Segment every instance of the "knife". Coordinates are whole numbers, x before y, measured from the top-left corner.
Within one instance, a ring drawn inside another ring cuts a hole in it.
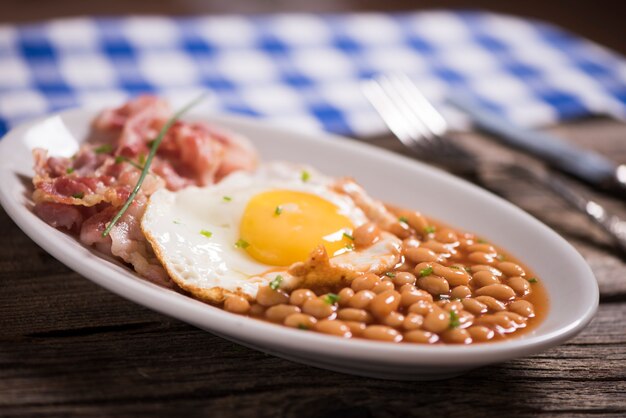
[[[526,152],[544,161],[550,166],[575,177],[597,188],[626,197],[626,164],[619,165],[603,156],[592,151],[583,149],[550,134],[526,128],[516,125],[467,96],[459,94],[452,94],[447,97],[448,102],[468,115],[477,128],[498,137],[502,142]]]

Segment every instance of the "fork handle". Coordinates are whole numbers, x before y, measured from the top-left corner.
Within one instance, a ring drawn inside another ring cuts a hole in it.
[[[574,176],[594,186],[626,196],[626,165],[618,165],[601,155],[588,150],[584,150],[568,143],[557,137],[546,133],[517,126],[474,100],[466,95],[456,93],[449,95],[448,100],[451,104],[468,114],[477,127],[482,130],[497,136],[505,143],[527,152],[543,160],[553,167],[561,171]]]

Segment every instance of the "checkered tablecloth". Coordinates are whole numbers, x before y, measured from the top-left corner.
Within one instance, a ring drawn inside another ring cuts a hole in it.
[[[365,136],[383,131],[383,124],[360,92],[359,81],[380,73],[401,72],[409,74],[455,124],[458,116],[441,102],[450,91],[462,91],[516,122],[529,126],[539,126],[592,114],[626,115],[626,61],[620,56],[590,42],[543,23],[486,13],[423,12],[396,14],[352,14],[330,15],[282,14],[246,17],[236,16],[167,17],[80,18],[25,25],[0,25],[0,134],[23,120],[71,107],[116,105],[128,97],[145,92],[161,93],[176,102],[188,99],[204,89],[211,92],[213,110],[261,116],[303,129],[323,129],[338,133]]]

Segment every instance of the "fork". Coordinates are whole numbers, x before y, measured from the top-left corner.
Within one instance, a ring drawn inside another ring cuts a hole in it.
[[[476,175],[479,161],[476,156],[461,146],[453,142],[446,135],[448,128],[447,122],[441,114],[428,100],[407,75],[388,75],[364,81],[361,86],[362,91],[394,135],[419,158],[439,166],[457,174]],[[552,191],[572,207],[588,217],[610,235],[615,245],[622,253],[626,255],[626,222],[610,212],[599,203],[587,198],[570,187],[556,173],[549,171],[541,175],[523,166],[512,163],[495,163],[496,166],[524,175]]]

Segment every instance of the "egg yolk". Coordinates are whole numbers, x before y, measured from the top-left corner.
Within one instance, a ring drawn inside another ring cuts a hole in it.
[[[254,259],[265,264],[279,266],[287,266],[299,261],[304,261],[317,246],[324,245],[330,257],[351,250],[352,242],[350,235],[354,227],[349,218],[339,213],[339,208],[332,203],[314,194],[288,190],[274,190],[257,194],[248,202],[240,223],[240,239],[246,243],[245,249]]]

